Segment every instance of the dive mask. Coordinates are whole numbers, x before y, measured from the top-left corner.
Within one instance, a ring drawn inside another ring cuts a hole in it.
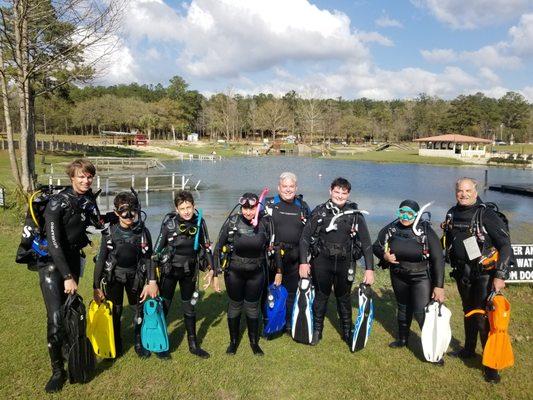
[[[417,215],[417,212],[407,206],[405,206],[400,208],[397,212],[397,218],[404,221],[414,221]]]

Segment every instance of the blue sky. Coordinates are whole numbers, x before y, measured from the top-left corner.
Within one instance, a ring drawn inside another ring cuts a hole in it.
[[[479,91],[498,98],[510,90],[519,92],[533,103],[533,0],[345,0],[316,1],[304,0],[129,0],[115,52],[95,84],[138,83],[165,83],[175,74],[184,77],[191,87],[207,95],[219,92],[249,94],[268,92],[279,96],[293,89],[305,97],[336,97],[353,98],[366,97],[377,99],[413,98],[422,92],[448,99]]]

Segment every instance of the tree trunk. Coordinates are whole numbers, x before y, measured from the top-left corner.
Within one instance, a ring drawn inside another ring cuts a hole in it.
[[[9,108],[9,100],[6,76],[4,70],[3,48],[0,45],[0,61],[1,77],[0,82],[2,95],[4,115],[8,145],[8,149],[11,171],[16,184],[20,187],[21,185],[20,174],[14,146],[12,123]]]
[[[175,127],[172,123],[171,127],[173,140],[173,143],[176,143],[176,136]]]

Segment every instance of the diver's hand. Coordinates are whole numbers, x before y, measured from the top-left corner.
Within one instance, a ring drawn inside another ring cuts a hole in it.
[[[498,278],[494,278],[493,283],[493,290],[496,292],[501,291],[501,289],[505,288],[505,281],[502,279]]]
[[[440,303],[443,303],[445,299],[444,288],[440,288],[436,287],[433,290],[432,299]]]
[[[75,280],[71,278],[64,281],[64,293],[69,294],[75,294],[78,288],[78,286]]]
[[[280,273],[276,273],[274,280],[274,285],[276,286],[280,286],[282,282],[282,274]]]
[[[299,274],[301,278],[309,278],[311,274],[311,265],[307,263],[308,264],[300,264],[299,267]]]
[[[374,275],[374,271],[372,270],[365,270],[363,281],[366,285],[371,285],[373,284],[375,280]]]
[[[159,294],[159,290],[157,284],[155,280],[151,280],[150,282],[149,280],[149,284],[145,285],[141,293],[140,297],[140,301],[141,303],[145,301],[147,297],[154,298]]]
[[[220,293],[221,291],[220,286],[220,282],[218,276],[215,276],[213,279],[213,288],[215,292]]]
[[[385,261],[386,261],[391,264],[399,264],[399,263],[396,259],[395,254],[392,254],[388,251],[384,253],[384,257]]]
[[[100,289],[94,289],[93,292],[93,298],[95,302],[99,305],[105,300],[105,296],[102,290]]]
[[[211,269],[210,271],[209,269],[204,277],[205,284],[203,285],[203,289],[205,290],[209,288],[213,282],[214,275],[214,271]]]

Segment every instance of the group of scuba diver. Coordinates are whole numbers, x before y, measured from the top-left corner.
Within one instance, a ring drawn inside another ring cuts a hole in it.
[[[456,205],[449,210],[442,227],[445,236],[440,240],[431,226],[427,211],[429,204],[422,207],[414,200],[402,200],[393,221],[380,230],[376,241],[372,243],[365,218],[368,213],[349,200],[352,185],[345,178],[337,178],[330,184],[329,199],[311,211],[301,195],[297,195],[297,176],[289,171],[280,174],[276,196],[268,198],[266,187],[261,194],[244,193],[223,224],[213,249],[202,210],[196,210],[193,195],[182,189],[174,198],[174,211],[164,217],[155,245],[144,223],[146,215],[134,190],[119,193],[114,200],[114,211],[100,215],[91,185],[97,170],[89,160],[77,159],[66,169],[72,185],[67,187],[44,187],[32,197],[16,260],[39,272],[40,285],[47,312],[47,340],[53,375],[44,387],[47,392],[60,392],[68,376],[71,383],[89,379],[78,370],[94,368],[94,355],[82,340],[86,340],[99,357],[115,359],[124,353],[121,324],[125,290],[130,305],[134,307],[134,349],[139,358],[149,358],[152,352],[162,359],[171,359],[166,322],[178,283],[190,353],[202,358],[211,356],[200,345],[196,332],[196,305],[199,300],[199,272],[205,271],[205,289],[210,286],[220,293],[219,275],[223,275],[228,298],[227,319],[230,341],[225,353],[235,355],[238,349],[242,315],[244,312],[252,354],[261,356],[260,335],[270,339],[285,332],[298,342],[315,346],[321,342],[328,300],[332,291],[335,295],[342,339],[353,352],[363,349],[371,332],[374,310],[371,286],[374,282],[374,255],[379,259],[378,265],[390,271],[391,284],[397,301],[397,339],[390,344],[391,348],[407,347],[413,317],[423,331],[421,337],[426,360],[441,365],[451,338],[449,323],[450,314],[444,305],[444,259],[451,264],[463,306],[465,337],[464,347],[452,354],[463,359],[475,357],[478,334],[484,349],[483,363],[485,381],[496,383],[501,379],[498,370],[513,364],[507,331],[509,307],[501,294],[513,258],[506,218],[490,203],[483,203],[477,194],[477,181],[463,177],[456,182]],[[85,311],[77,291],[85,260],[83,249],[89,242],[86,230],[91,226],[101,231],[102,238],[94,269],[93,300],[89,307],[87,338],[78,324],[75,344],[67,335]],[[351,294],[357,261],[364,267],[363,279],[358,287],[359,307],[355,325],[352,320]]]

